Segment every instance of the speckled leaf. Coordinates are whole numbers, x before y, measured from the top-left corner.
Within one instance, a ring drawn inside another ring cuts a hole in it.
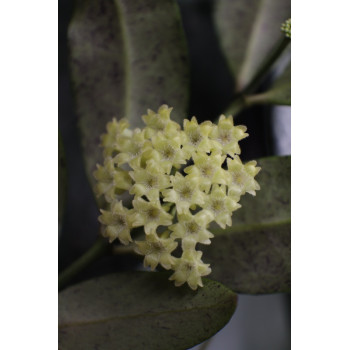
[[[254,100],[257,102],[270,104],[283,105],[291,105],[291,64],[289,63],[283,72],[276,80],[273,84],[270,89],[263,93],[254,96]]]
[[[236,79],[236,87],[237,91],[241,91],[251,80],[259,67],[267,55],[280,39],[282,36],[280,29],[281,24],[290,17],[290,0],[218,0],[215,13],[215,20],[222,48],[232,72]]]
[[[60,133],[58,136],[58,233],[60,237],[65,206],[67,185],[66,163],[63,146],[63,142]]]
[[[168,279],[169,273],[135,272],[108,275],[70,287],[59,294],[59,350],[89,350],[97,349],[101,350],[176,349],[187,349],[199,343],[212,336],[228,322],[236,308],[237,296],[224,285],[204,278],[204,287],[196,291],[190,290],[187,286],[175,287]]]
[[[105,130],[106,123],[114,117],[118,118],[127,117],[133,127],[141,126],[141,115],[145,113],[147,108],[156,109],[164,103],[174,107],[172,118],[182,120],[185,116],[188,100],[188,91],[189,79],[187,53],[179,12],[175,0],[136,0],[132,1],[122,0],[78,0],[75,12],[69,28],[69,36],[71,56],[71,70],[84,155],[89,180],[93,182],[92,174],[97,162],[101,162],[101,150],[98,146],[100,136]]]
[[[210,277],[223,283],[239,293],[258,294],[290,291],[290,213],[291,209],[290,198],[290,156],[284,157],[271,157],[258,160],[258,164],[262,169],[256,178],[261,187],[255,198],[247,194],[241,199],[242,208],[233,214],[233,226],[225,230],[219,229],[211,230],[215,235],[211,245],[204,248],[203,261],[211,264],[212,272]]]

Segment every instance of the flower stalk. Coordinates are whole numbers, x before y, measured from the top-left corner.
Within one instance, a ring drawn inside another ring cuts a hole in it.
[[[58,289],[59,291],[68,285],[70,281],[88,266],[105,254],[109,250],[110,246],[106,240],[101,237],[99,237],[91,248],[86,252],[72,264],[62,272],[58,275]]]

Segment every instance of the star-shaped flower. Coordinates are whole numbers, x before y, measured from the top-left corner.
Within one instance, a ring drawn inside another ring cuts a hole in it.
[[[158,133],[152,137],[153,150],[147,153],[150,153],[150,155],[147,154],[148,158],[154,159],[157,163],[159,167],[163,169],[165,173],[169,174],[173,166],[179,168],[182,164],[186,164],[186,160],[185,155],[181,147],[181,133],[176,133],[178,134],[171,138],[166,137],[163,133]]]
[[[219,119],[218,125],[214,126],[209,136],[215,145],[215,149],[220,150],[225,154],[229,154],[232,158],[233,157],[241,152],[238,142],[248,136],[246,132],[246,127],[241,125],[239,126],[234,126],[233,119],[232,115],[226,118],[224,115],[221,115]]]
[[[221,167],[227,156],[222,156],[221,153],[214,152],[208,156],[205,152],[201,153],[197,153],[192,156],[194,164],[184,169],[185,173],[189,174],[188,178],[197,180],[201,189],[208,193],[212,184],[226,184],[225,170]]]
[[[102,224],[106,225],[106,227],[104,235],[109,238],[109,241],[112,242],[117,238],[125,245],[129,244],[132,240],[130,234],[130,230],[132,226],[132,221],[131,217],[132,213],[132,210],[129,210],[123,206],[121,201],[116,201],[111,203],[111,207],[109,211],[100,209],[102,214],[98,219]]]
[[[142,116],[142,119],[146,125],[146,131],[147,137],[151,137],[155,134],[160,131],[165,131],[167,127],[169,131],[170,129],[179,131],[181,127],[178,123],[175,122],[170,119],[170,115],[173,108],[169,108],[166,104],[159,107],[159,108],[157,113],[148,108],[147,114]]]
[[[127,163],[134,168],[139,166],[142,154],[152,148],[151,141],[145,138],[145,130],[135,129],[131,137],[129,138],[121,138],[117,140],[117,145],[120,152],[114,159],[118,166]]]
[[[206,244],[210,244],[210,238],[213,238],[214,236],[211,232],[206,229],[208,224],[203,224],[203,221],[199,219],[198,215],[187,214],[178,215],[178,223],[170,226],[169,229],[172,231],[171,236],[175,239],[182,239],[182,249],[194,249],[197,243]]]
[[[202,253],[201,251],[189,250],[185,250],[180,258],[176,259],[175,263],[173,267],[175,271],[170,277],[169,279],[175,281],[175,286],[180,286],[186,282],[187,282],[191,289],[196,290],[199,286],[203,287],[203,285],[201,277],[210,274],[211,269],[209,264],[204,264],[201,259]]]
[[[226,193],[226,186],[213,185],[210,195],[207,196],[205,203],[203,207],[204,211],[208,212],[208,214],[212,215],[213,219],[221,228],[225,229],[226,225],[231,226],[232,224],[232,218],[231,220],[232,212],[241,207],[241,205],[237,203],[237,201],[230,197]]]
[[[178,244],[174,240],[173,238],[160,238],[156,233],[152,233],[147,235],[145,241],[137,241],[135,242],[137,246],[135,250],[137,253],[145,256],[144,261],[144,266],[146,267],[150,266],[153,271],[159,263],[166,269],[170,269],[175,261],[174,257],[170,253],[175,250]]]
[[[158,226],[165,225],[163,226],[168,226],[172,224],[173,216],[165,211],[166,207],[161,205],[159,200],[152,202],[148,202],[141,198],[137,198],[132,201],[135,212],[132,216],[133,227],[144,226],[145,234],[155,233]]]
[[[116,194],[120,194],[125,191],[130,189],[132,185],[132,181],[130,176],[128,172],[122,169],[116,168],[114,161],[111,157],[106,157],[103,166],[97,164],[97,170],[93,174],[95,178],[98,182],[95,188],[96,195],[99,196],[104,195],[107,202],[111,202],[116,198]]]
[[[244,165],[238,156],[233,159],[228,159],[227,162],[229,178],[228,185],[228,195],[238,200],[239,200],[240,196],[244,195],[246,192],[254,196],[257,195],[255,191],[260,189],[258,182],[254,178],[259,172],[261,168],[255,166],[257,165],[256,161],[250,161]]]
[[[176,209],[179,214],[182,214],[188,212],[190,207],[195,206],[196,204],[200,205],[204,204],[205,194],[201,191],[199,189],[198,183],[196,179],[192,179],[182,176],[178,171],[175,176],[171,176],[171,182],[174,188],[163,190],[162,192],[164,196],[164,202],[171,202],[176,204]]]
[[[183,146],[183,150],[187,155],[188,159],[196,152],[210,152],[211,148],[212,148],[212,144],[208,138],[209,133],[211,132],[213,127],[212,122],[208,121],[198,124],[196,117],[192,117],[191,121],[184,119],[184,130],[183,132],[186,137],[186,141],[185,141]]]
[[[147,165],[145,169],[140,168],[130,172],[130,175],[135,182],[135,183],[130,190],[130,194],[135,194],[136,198],[145,195],[151,202],[159,200],[160,191],[169,187],[170,185],[170,180],[169,175],[165,175],[155,160],[151,159],[147,163]]]
[[[131,137],[132,131],[128,129],[129,125],[128,121],[126,119],[122,119],[118,122],[114,117],[111,122],[107,123],[106,130],[107,128],[107,133],[101,136],[101,146],[104,147],[104,156],[106,157],[115,155],[118,151],[117,140],[120,138],[126,138]]]

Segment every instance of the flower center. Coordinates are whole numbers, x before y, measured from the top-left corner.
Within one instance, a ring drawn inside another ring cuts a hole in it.
[[[202,175],[205,177],[211,177],[213,173],[213,167],[211,167],[211,166],[207,164],[208,165],[204,165],[201,169]]]
[[[194,234],[198,232],[200,228],[200,227],[196,222],[192,221],[189,221],[191,222],[186,223],[186,227],[187,231],[191,234]]]
[[[193,265],[189,263],[185,263],[184,266],[184,270],[188,272],[190,272],[192,270],[193,266]]]
[[[159,217],[159,212],[160,212],[158,208],[150,208],[149,210],[148,208],[147,214],[150,219],[155,219]]]
[[[232,141],[232,136],[229,131],[221,131],[220,135],[220,139],[223,144],[226,144]]]
[[[131,157],[135,158],[141,154],[142,146],[142,144],[138,143],[137,143],[133,145],[132,146],[129,152],[129,153]]]
[[[181,198],[184,199],[189,200],[191,197],[193,192],[191,188],[187,186],[186,186],[181,190],[179,191],[180,193]]]
[[[245,177],[243,173],[241,172],[240,172],[236,174],[233,174],[233,183],[241,187],[242,187],[245,181]]]
[[[224,204],[223,200],[213,200],[211,207],[212,207],[213,211],[217,213],[218,212],[222,211],[224,208]]]
[[[156,187],[158,182],[156,177],[152,176],[148,178],[146,182],[146,184],[149,188],[153,188]]]
[[[124,215],[116,214],[114,214],[114,223],[115,225],[120,227],[121,228],[125,227],[126,226],[126,222],[125,217]]]
[[[163,246],[160,242],[157,242],[153,243],[153,250],[158,253],[162,252],[163,250]]]
[[[189,136],[190,140],[190,142],[194,145],[195,145],[199,144],[202,138],[201,134],[196,130],[195,130],[191,132]]]
[[[170,145],[166,145],[163,150],[162,153],[164,158],[170,160],[168,159],[172,159],[174,157],[175,151]]]

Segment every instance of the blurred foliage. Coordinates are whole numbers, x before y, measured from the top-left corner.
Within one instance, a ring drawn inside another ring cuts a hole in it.
[[[258,160],[258,164],[262,169],[257,178],[261,188],[256,197],[244,196],[241,201],[242,208],[233,214],[233,226],[225,230],[219,229],[211,229],[215,236],[212,244],[204,249],[204,255],[213,268],[211,277],[223,283],[239,293],[258,294],[284,292],[290,292],[290,216],[291,206],[290,189],[291,181],[290,176],[291,158],[287,157],[269,157]]]
[[[89,180],[93,184],[92,174],[97,162],[101,162],[101,151],[99,147],[99,137],[104,131],[107,123],[114,115],[119,119],[126,116],[132,127],[139,127],[142,121],[140,117],[148,108],[155,109],[165,103],[175,108],[172,118],[179,121],[185,118],[188,105],[189,79],[187,51],[178,8],[173,0],[137,0],[133,1],[119,0],[112,1],[100,0],[78,0],[69,29],[69,35],[71,54],[71,71],[84,156]]]
[[[236,79],[236,91],[242,91],[251,82],[259,68],[270,53],[278,43],[282,35],[280,31],[281,24],[290,16],[290,0],[241,0],[237,1],[227,0],[216,0],[215,22],[217,27],[219,39],[224,53],[233,75]]]

